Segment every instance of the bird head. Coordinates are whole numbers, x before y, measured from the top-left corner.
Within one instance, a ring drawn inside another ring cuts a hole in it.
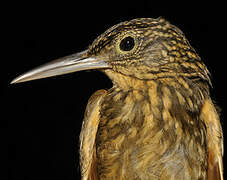
[[[196,52],[191,46],[183,33],[178,28],[162,18],[153,19],[151,18],[140,18],[120,23],[110,28],[94,40],[87,50],[64,57],[43,65],[19,76],[10,83],[16,83],[43,78],[84,70],[99,69],[105,72],[110,78],[116,74],[143,80],[153,80],[163,78],[174,78],[179,76],[183,76],[190,79],[201,79],[209,82],[209,73],[207,69]]]

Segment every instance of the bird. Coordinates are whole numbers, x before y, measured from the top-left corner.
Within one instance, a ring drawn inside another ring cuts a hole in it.
[[[188,180],[223,180],[223,134],[216,103],[211,99],[210,91],[212,87],[211,76],[205,64],[180,29],[162,17],[157,18],[137,18],[119,23],[108,29],[94,40],[86,50],[55,60],[22,74],[13,80],[12,84],[59,75],[84,70],[99,70],[109,77],[114,86],[107,90],[98,90],[89,99],[85,112],[81,130],[79,143],[81,180],[116,179],[146,180],[150,179],[159,180],[181,179]]]

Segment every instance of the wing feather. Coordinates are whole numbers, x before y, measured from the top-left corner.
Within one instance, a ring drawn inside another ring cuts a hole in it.
[[[204,104],[201,113],[201,117],[204,121],[206,125],[207,129],[207,136],[208,156],[208,172],[207,177],[208,175],[208,180],[223,180],[223,164],[222,160],[223,152],[223,135],[221,126],[218,113],[217,112],[214,105],[210,99],[207,99]]]
[[[100,105],[103,98],[106,94],[106,90],[98,90],[91,96],[88,102],[88,104],[86,108],[84,119],[80,135],[80,162],[81,174],[82,180],[95,180],[99,178],[97,178],[96,165],[96,147],[95,143],[96,135],[99,123],[100,115],[99,110],[100,112]]]

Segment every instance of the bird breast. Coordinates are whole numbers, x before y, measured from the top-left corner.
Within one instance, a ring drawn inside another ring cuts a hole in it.
[[[184,91],[177,90],[176,86],[171,88],[171,85],[165,85],[160,82],[151,81],[144,84],[146,87],[139,89],[130,88],[126,90],[116,87],[109,90],[102,103],[100,111],[100,121],[96,137],[97,157],[97,167],[98,173],[101,179],[109,177],[114,177],[118,179],[163,179],[171,177],[179,179],[188,179],[190,172],[200,171],[199,177],[206,174],[206,165],[205,160],[206,156],[205,143],[205,126],[197,118],[198,112],[189,113],[190,105],[194,104],[193,98],[184,96]],[[191,166],[193,162],[193,169]]]

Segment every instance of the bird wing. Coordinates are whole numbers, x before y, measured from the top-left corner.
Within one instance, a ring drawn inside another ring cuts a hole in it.
[[[103,98],[106,94],[107,90],[98,90],[91,96],[88,102],[88,104],[86,108],[84,119],[80,135],[80,163],[82,180],[96,180],[97,178],[96,165],[96,148],[95,143],[96,135],[99,123],[100,115],[100,105]]]
[[[215,107],[211,100],[212,99],[207,99],[204,104],[201,113],[201,117],[204,121],[206,125],[207,129],[207,136],[208,156],[208,180],[223,180],[223,165],[222,158],[224,149],[223,148],[223,137],[222,130],[218,114]]]

